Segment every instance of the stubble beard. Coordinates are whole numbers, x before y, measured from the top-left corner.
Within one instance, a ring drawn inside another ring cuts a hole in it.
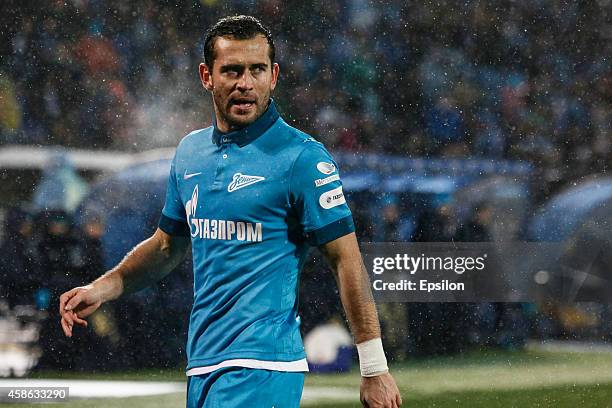
[[[238,115],[231,115],[230,110],[232,106],[228,104],[228,100],[224,102],[219,100],[213,92],[213,99],[215,106],[215,110],[218,117],[217,122],[220,118],[228,127],[228,131],[233,131],[248,126],[259,118],[266,110],[269,104],[270,98],[270,92],[263,98],[261,103],[257,99],[255,114],[247,119],[243,120],[235,117]]]

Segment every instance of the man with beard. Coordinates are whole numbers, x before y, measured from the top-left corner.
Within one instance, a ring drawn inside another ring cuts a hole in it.
[[[191,313],[188,343],[188,407],[226,407],[298,407],[308,366],[299,332],[297,281],[310,245],[321,247],[337,274],[341,298],[357,344],[362,375],[361,394],[363,403],[370,407],[397,407],[402,403],[397,387],[387,368],[376,310],[354,232],[353,220],[343,194],[337,166],[323,145],[288,124],[281,118],[271,97],[279,76],[279,65],[274,62],[274,45],[270,31],[252,16],[236,16],[222,19],[208,31],[205,42],[205,63],[199,65],[201,83],[212,95],[215,114],[212,127],[192,132],[180,142],[171,166],[166,199],[158,229],[153,236],[135,247],[120,264],[89,285],[65,292],[60,303],[63,330],[70,337],[74,324],[87,325],[85,318],[103,303],[157,281],[175,267],[191,242],[194,268],[194,305]]]

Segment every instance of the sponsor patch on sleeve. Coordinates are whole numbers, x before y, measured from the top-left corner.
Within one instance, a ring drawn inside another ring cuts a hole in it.
[[[335,181],[339,180],[340,178],[338,174],[336,174],[323,178],[318,179],[314,182],[316,187],[320,187]]]
[[[329,209],[346,203],[345,197],[342,190],[342,186],[339,187],[324,193],[319,197],[319,203],[321,207],[325,209]]]

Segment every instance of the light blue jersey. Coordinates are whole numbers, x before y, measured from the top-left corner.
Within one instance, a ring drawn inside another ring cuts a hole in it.
[[[188,360],[188,375],[204,374],[225,366],[237,366],[285,371],[308,371],[299,329],[298,304],[297,298],[299,273],[307,255],[308,245],[321,245],[354,231],[352,216],[344,198],[336,164],[322,144],[289,125],[280,117],[272,100],[267,111],[253,123],[242,129],[224,135],[214,126],[190,133],[179,144],[171,168],[166,199],[159,227],[170,235],[191,235],[194,270],[194,302],[191,314],[187,348]]]

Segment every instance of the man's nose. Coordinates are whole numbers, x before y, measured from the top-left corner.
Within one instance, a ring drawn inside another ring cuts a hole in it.
[[[253,88],[253,76],[252,76],[250,71],[249,70],[245,70],[240,77],[237,84],[237,87],[242,90],[249,90]]]

